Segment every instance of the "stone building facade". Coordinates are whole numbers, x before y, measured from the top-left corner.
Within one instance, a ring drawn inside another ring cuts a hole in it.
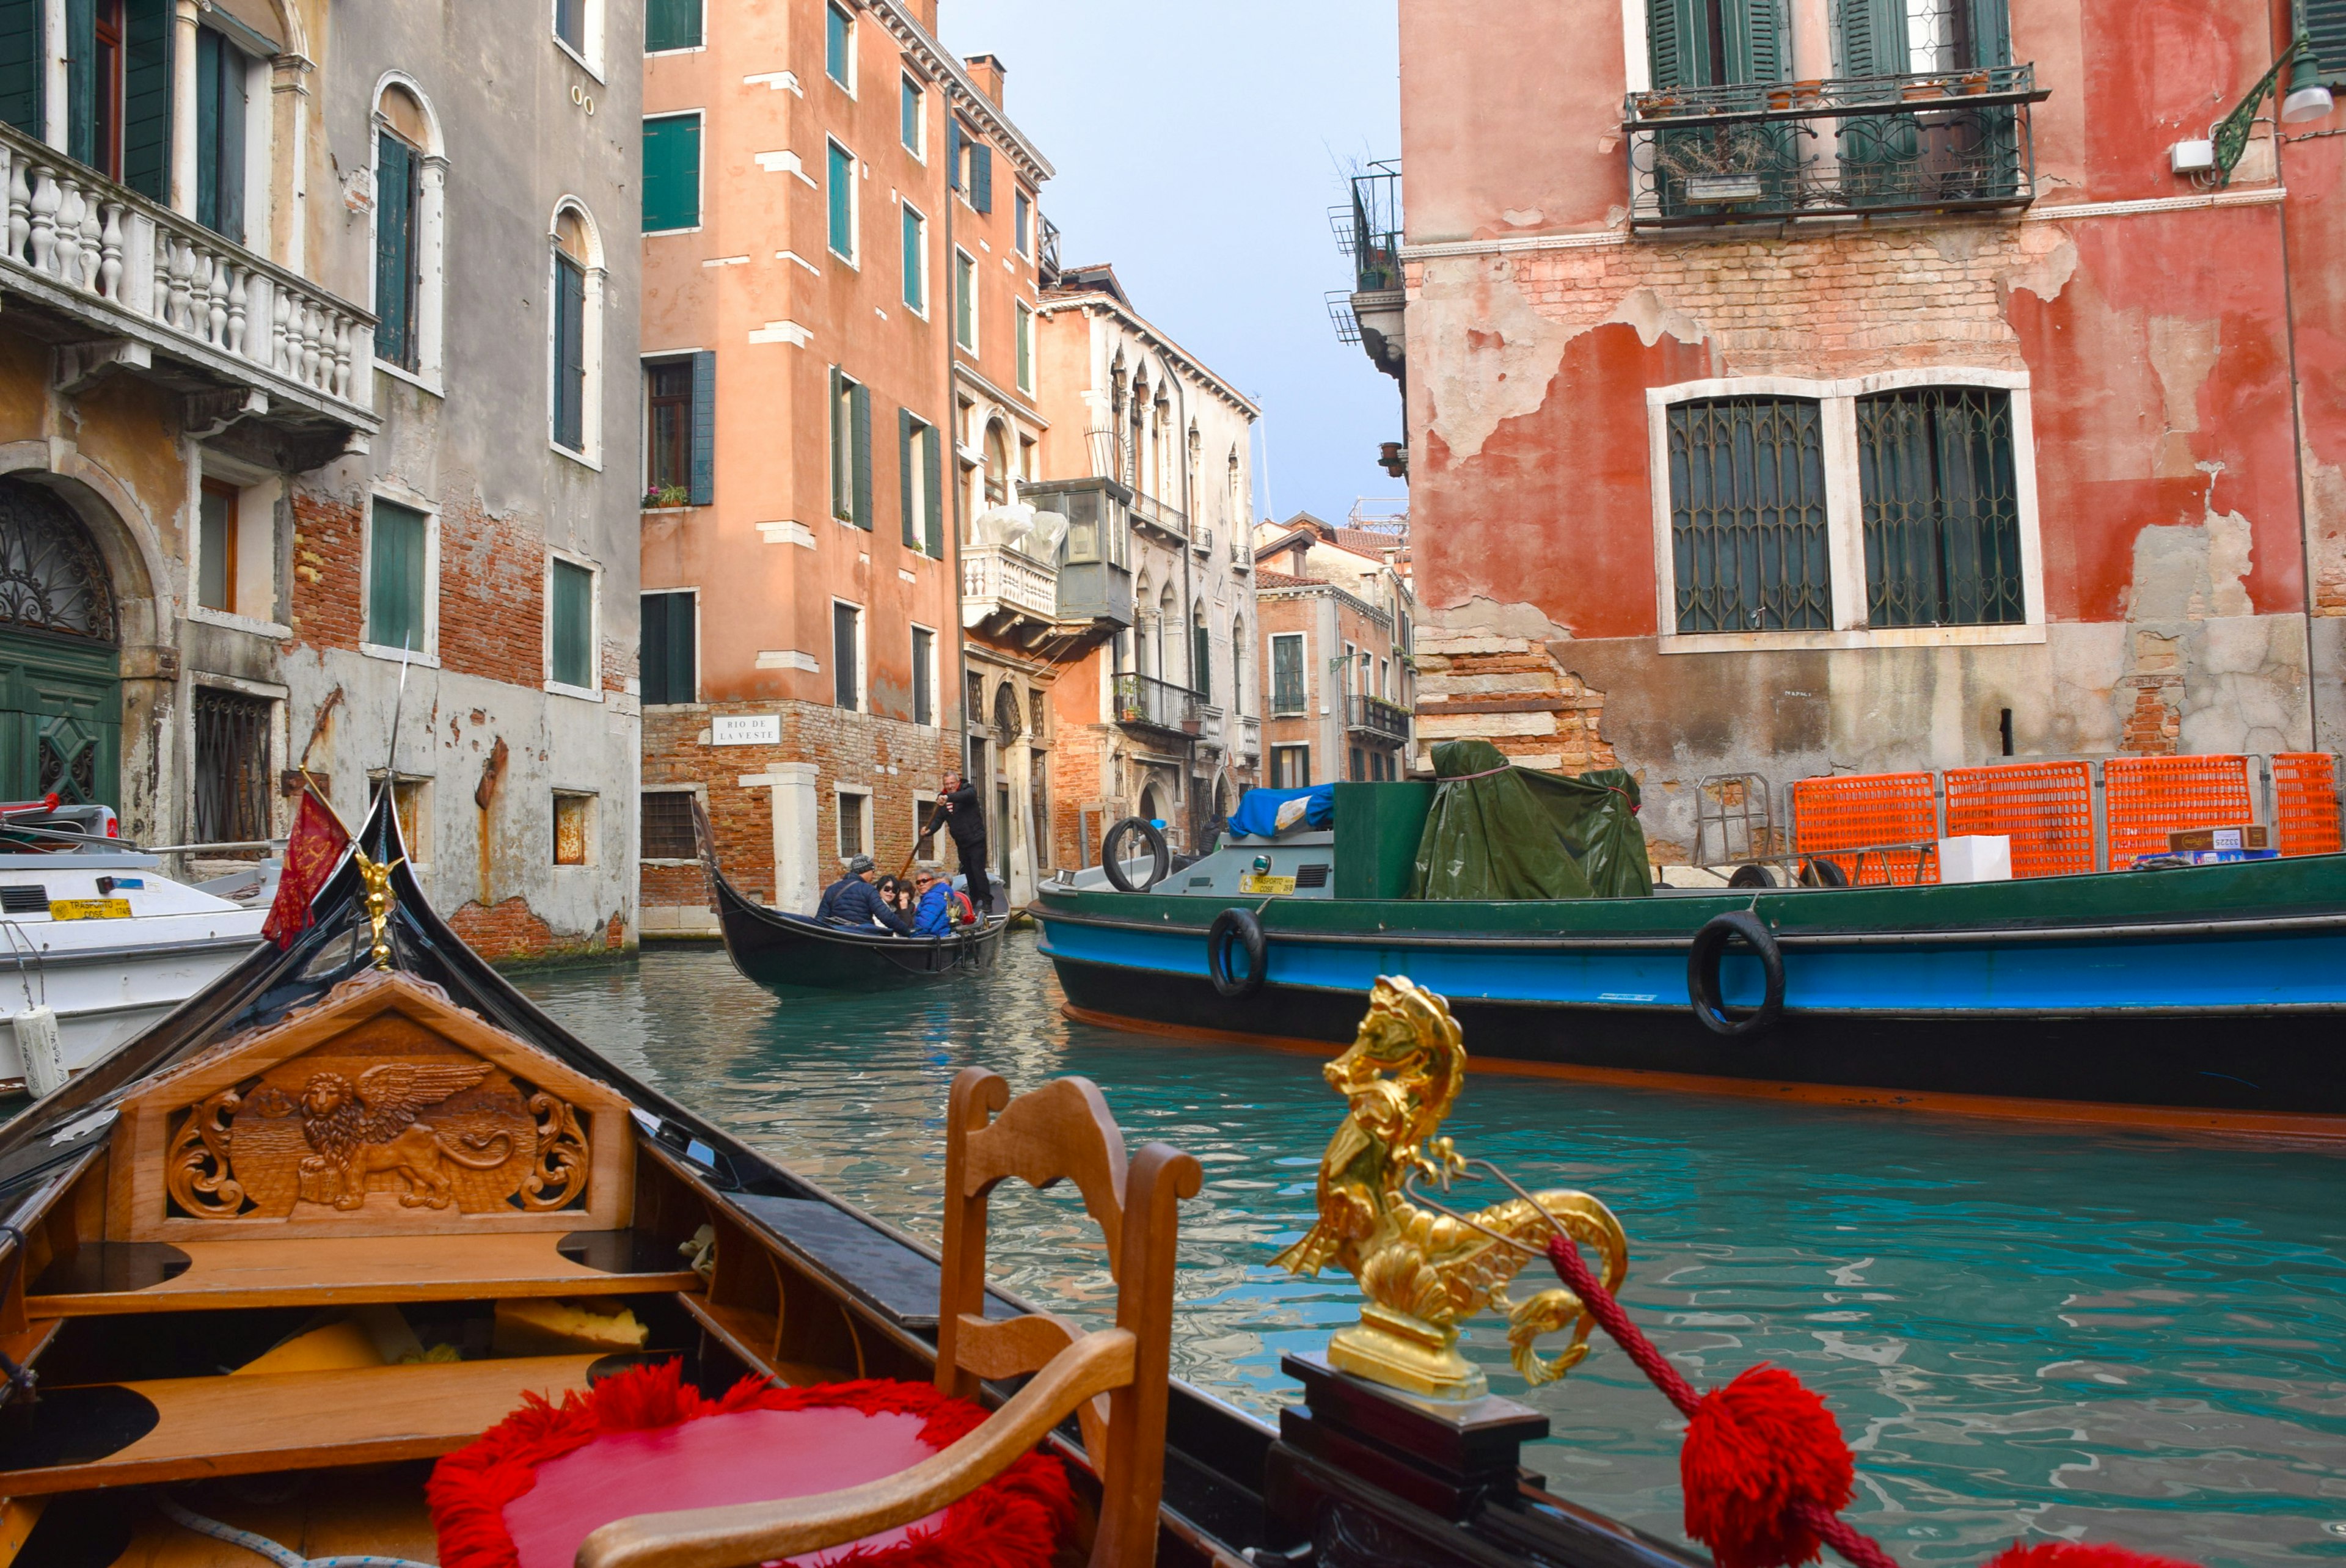
[[[872,853],[890,872],[908,859],[946,767],[996,772],[993,739],[965,737],[965,712],[990,708],[1000,668],[963,665],[963,545],[1009,504],[1041,427],[1030,386],[1042,222],[1035,196],[1051,168],[1004,115],[999,62],[955,59],[936,41],[934,0],[712,0],[658,7],[645,44],[643,361],[629,404],[645,434],[639,472],[647,696],[643,891],[648,930],[689,933],[714,924],[691,850],[690,799],[705,801],[727,871],[755,896],[803,911],[855,853]]]
[[[1756,771],[1780,789],[1813,773],[1935,768],[2010,757],[2336,748],[2346,715],[2346,290],[2339,286],[2343,142],[2274,115],[2320,112],[2316,83],[2346,79],[2346,23],[2317,6],[2310,56],[2281,76],[2229,170],[2208,168],[2210,125],[2259,85],[2292,36],[2283,0],[2152,0],[2112,12],[2066,0],[1534,0],[1495,56],[1454,0],[1411,0],[1401,8],[1406,222],[1356,224],[1359,321],[1384,367],[1404,375],[1422,629],[1420,726],[1487,734],[1524,759],[1574,769],[1619,761],[1644,778],[1647,830],[1663,858],[1688,847],[1700,779]]]
[[[154,844],[251,843],[286,831],[292,771],[305,765],[351,820],[388,769],[423,885],[458,930],[493,956],[627,944],[634,936],[636,570],[632,482],[604,453],[627,450],[633,389],[602,367],[634,361],[637,0],[556,8],[528,27],[500,13],[280,0],[128,0],[116,12],[42,0],[0,17],[0,154],[9,164],[12,220],[0,270],[0,797],[56,792],[117,807],[128,836]]]
[[[1250,527],[1252,403],[1137,311],[1109,266],[1069,268],[1043,296],[1038,322],[1044,433],[1040,456],[1046,476],[1106,480],[1117,496],[1114,533],[1132,594],[1128,626],[1064,664],[1053,687],[1051,772],[1052,864],[1071,868],[1095,864],[1105,830],[1126,815],[1164,820],[1176,848],[1204,848],[1214,825],[1259,777],[1262,726]]]
[[[1262,782],[1280,789],[1339,780],[1374,781],[1399,779],[1412,766],[1415,605],[1403,570],[1409,548],[1405,525],[1374,530],[1332,524],[1302,512],[1282,524],[1260,524],[1254,532],[1266,752]]]

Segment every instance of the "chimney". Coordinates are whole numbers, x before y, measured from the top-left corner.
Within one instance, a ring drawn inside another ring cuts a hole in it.
[[[968,57],[964,63],[979,91],[997,108],[1002,107],[1005,68],[997,56],[986,54]]]

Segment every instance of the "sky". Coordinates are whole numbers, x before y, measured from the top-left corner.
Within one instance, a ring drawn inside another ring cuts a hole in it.
[[[939,0],[942,40],[959,56],[994,53],[1005,66],[1005,111],[1058,171],[1039,195],[1042,210],[1061,229],[1064,264],[1112,263],[1139,313],[1262,408],[1254,463],[1256,513],[1283,518],[1300,509],[1341,522],[1359,497],[1399,498],[1406,487],[1374,465],[1379,443],[1403,437],[1398,382],[1376,371],[1359,347],[1336,339],[1322,298],[1352,280],[1328,225],[1327,209],[1349,199],[1348,175],[1374,159],[1399,156],[1396,0],[1188,0],[1179,5],[1121,0]]]

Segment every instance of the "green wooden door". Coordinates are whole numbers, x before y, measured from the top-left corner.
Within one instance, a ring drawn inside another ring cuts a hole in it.
[[[83,524],[52,493],[23,480],[0,478],[0,800],[33,799],[54,790],[70,803],[119,806],[121,705],[116,616],[106,567]]]

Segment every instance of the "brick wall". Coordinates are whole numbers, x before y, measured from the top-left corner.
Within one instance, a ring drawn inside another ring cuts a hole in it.
[[[359,507],[296,489],[291,498],[293,526],[291,619],[294,647],[357,648],[362,630],[362,515]]]
[[[546,675],[545,649],[546,554],[542,538],[517,520],[500,518],[474,503],[445,507],[439,529],[439,649],[443,668],[515,685],[540,686]]]

